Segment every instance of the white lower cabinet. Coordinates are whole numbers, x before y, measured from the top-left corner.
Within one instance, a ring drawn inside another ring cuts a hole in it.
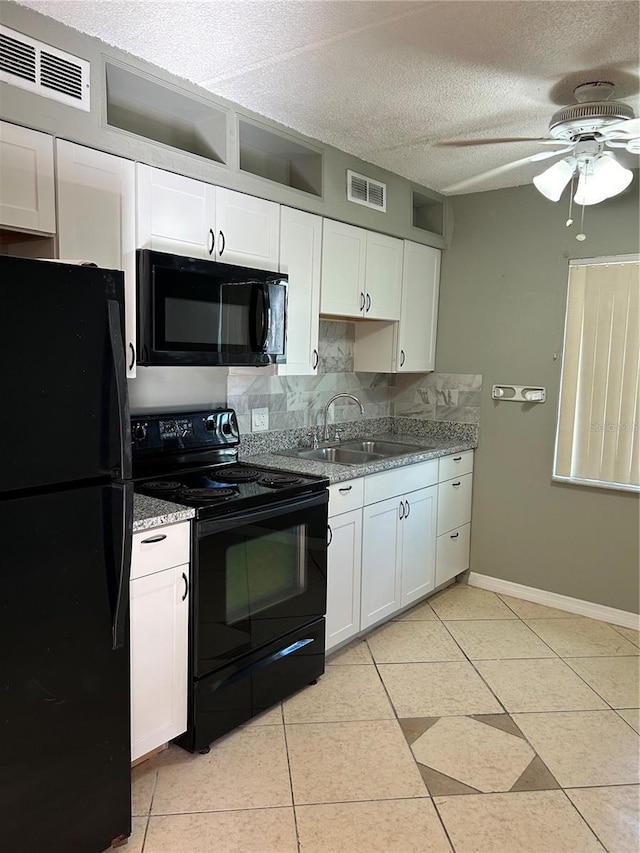
[[[459,454],[410,465],[330,486],[328,546],[328,579],[326,627],[326,650],[330,651],[373,626],[385,621],[404,608],[427,596],[437,588],[469,567],[469,552],[473,450]]]
[[[131,759],[136,759],[185,731],[187,726],[187,688],[188,668],[189,556],[190,526],[188,521],[134,534],[130,590],[131,664]]]
[[[362,510],[364,482],[361,478],[352,481],[340,482],[330,486],[328,530],[327,577],[326,651],[329,651],[359,633],[360,629],[361,562],[362,534]]]
[[[439,468],[436,565],[436,588],[462,572],[469,568],[470,529],[472,494],[473,450],[440,459]]]

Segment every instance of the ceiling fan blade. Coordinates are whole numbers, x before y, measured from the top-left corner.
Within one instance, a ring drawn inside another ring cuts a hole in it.
[[[504,173],[525,164],[550,158],[567,152],[573,149],[573,145],[554,151],[545,151],[499,166],[495,168],[462,180],[440,190],[445,193],[454,193],[458,191],[485,179]]]
[[[449,141],[435,143],[439,146],[448,147],[463,147],[480,145],[513,143],[526,142],[535,142],[541,144],[560,146],[566,145],[566,140],[558,140],[547,138],[537,138],[511,137],[509,138],[473,139],[469,140]]]
[[[612,138],[624,140],[624,139],[640,137],[640,118],[636,118],[618,122],[603,128],[598,132],[607,139]]]

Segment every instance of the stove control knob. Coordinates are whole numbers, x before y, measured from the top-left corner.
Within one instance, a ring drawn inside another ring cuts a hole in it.
[[[215,432],[216,428],[217,420],[215,416],[208,416],[204,421],[204,425],[206,430],[210,432]]]
[[[232,430],[231,426],[228,421],[225,421],[222,425],[222,430],[223,434],[228,436],[232,434]]]
[[[145,439],[147,435],[147,424],[145,423],[139,422],[134,424],[132,432],[134,440],[141,441]]]

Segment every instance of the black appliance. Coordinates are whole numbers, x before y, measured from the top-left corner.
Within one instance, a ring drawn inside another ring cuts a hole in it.
[[[0,477],[0,519],[2,558],[0,573],[0,800],[2,849],[18,853],[97,853],[130,834],[130,719],[128,597],[132,520],[131,446],[123,339],[123,273],[116,271],[0,256],[0,359],[3,367],[0,441],[4,453]]]
[[[260,468],[237,462],[238,428],[234,410],[222,410],[134,417],[132,423],[135,491],[195,508],[196,515],[192,526],[192,564],[189,668],[188,731],[177,741],[189,751],[207,751],[213,740],[319,677],[324,671],[326,593],[328,489],[325,479]]]
[[[261,366],[285,361],[287,286],[287,275],[272,272],[169,254],[144,249],[137,252],[137,341],[138,363],[142,365],[186,365]]]

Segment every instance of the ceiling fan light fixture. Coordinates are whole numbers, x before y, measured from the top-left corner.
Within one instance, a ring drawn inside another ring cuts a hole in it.
[[[550,200],[557,202],[560,198],[565,188],[571,179],[575,171],[577,164],[576,158],[570,156],[558,161],[539,175],[533,178],[533,182],[540,193]]]
[[[584,205],[591,205],[599,203],[622,192],[631,183],[633,176],[632,171],[623,167],[610,153],[603,153],[587,164],[581,164],[579,181],[574,199],[577,204]]]

